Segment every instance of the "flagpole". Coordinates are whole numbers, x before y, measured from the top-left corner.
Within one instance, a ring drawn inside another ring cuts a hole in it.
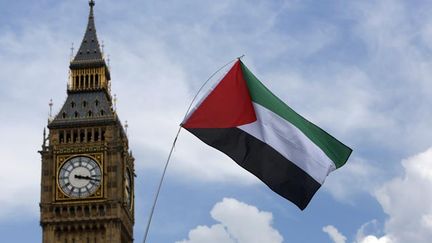
[[[181,131],[182,126],[180,125],[176,135],[175,137],[171,148],[166,162],[164,168],[155,196],[150,213],[148,221],[146,226],[143,243],[146,243],[147,238],[151,223],[154,212],[158,198],[158,197],[160,193],[163,182],[169,163],[174,149],[178,138]],[[232,60],[221,67],[216,71],[205,81],[196,94],[192,100],[184,116],[184,120],[189,112],[192,106],[199,94],[208,82],[219,72],[224,68],[233,62],[240,59],[245,56],[243,55],[239,57],[236,57],[238,58]]]
[[[147,237],[154,212],[157,201],[162,185],[167,169],[170,159],[176,143],[182,127],[180,125],[174,140],[170,151],[164,168],[158,187],[153,204],[151,210],[148,222],[146,228],[144,238],[144,243],[146,242]]]

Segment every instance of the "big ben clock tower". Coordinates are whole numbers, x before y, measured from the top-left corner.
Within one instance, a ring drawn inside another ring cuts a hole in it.
[[[110,92],[110,71],[103,56],[96,33],[93,10],[96,2],[89,1],[90,10],[87,27],[80,47],[76,55],[70,63],[70,75],[67,87],[67,98],[60,111],[48,124],[49,133],[43,144],[41,152],[42,160],[40,211],[41,215],[40,222],[42,227],[44,243],[92,243],[101,242],[126,243],[133,242],[134,204],[134,159],[128,147],[128,140],[124,129],[113,107],[113,99]]]

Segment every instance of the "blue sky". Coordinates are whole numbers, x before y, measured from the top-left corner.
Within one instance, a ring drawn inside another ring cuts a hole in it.
[[[210,243],[291,242],[299,243],[336,242],[374,243],[425,242],[432,238],[432,113],[429,108],[432,103],[432,5],[430,1],[373,0],[355,1],[329,0],[321,1],[301,0],[139,1],[97,0],[95,10],[98,37],[105,42],[105,53],[110,56],[113,92],[118,96],[117,110],[121,120],[128,120],[130,145],[137,161],[135,242],[141,242],[156,186],[176,130],[194,94],[211,73],[228,61],[245,53],[243,61],[270,89],[295,110],[354,149],[348,164],[330,175],[307,209],[303,212],[277,195],[221,153],[203,144],[184,130],[181,134],[157,206],[148,242]],[[54,99],[54,112],[58,111],[65,99],[71,43],[78,47],[83,36],[88,14],[87,1],[24,1],[10,1],[0,0],[0,76],[1,156],[0,233],[4,242],[40,242],[39,209],[40,157],[37,153],[42,141],[42,132],[47,121],[49,99]]]

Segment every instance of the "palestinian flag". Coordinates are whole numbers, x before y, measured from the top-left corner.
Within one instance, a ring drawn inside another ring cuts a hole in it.
[[[275,192],[294,203],[302,210],[306,207],[329,173],[345,164],[352,150],[330,135],[295,112],[267,89],[247,68],[239,59],[210,93],[199,102],[182,123],[182,127],[190,132],[207,144],[221,151],[230,157],[241,166],[256,176],[266,184]]]

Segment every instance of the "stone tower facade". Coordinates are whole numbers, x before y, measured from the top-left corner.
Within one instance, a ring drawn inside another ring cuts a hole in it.
[[[40,223],[42,227],[44,243],[92,243],[101,242],[126,243],[133,242],[134,204],[134,158],[129,150],[127,135],[113,107],[113,98],[110,92],[110,71],[103,56],[96,33],[93,10],[96,3],[91,0],[88,24],[80,47],[69,67],[70,71],[70,76],[67,88],[67,98],[60,111],[48,124],[49,134],[44,140],[41,152],[42,161],[40,212]]]

